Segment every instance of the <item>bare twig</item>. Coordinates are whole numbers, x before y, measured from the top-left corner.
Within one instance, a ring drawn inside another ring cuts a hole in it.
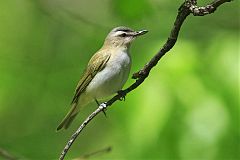
[[[7,151],[1,148],[0,149],[0,157],[1,157],[5,159],[6,160],[17,160],[18,158],[12,155]],[[0,158],[0,159],[1,159],[2,158]]]
[[[45,1],[37,1],[39,9],[42,13],[46,15],[57,22],[68,26],[78,31],[78,29],[75,25],[71,25],[71,24],[65,22],[66,20],[69,21],[69,18],[73,19],[85,25],[88,25],[89,27],[93,27],[97,29],[101,29],[105,30],[111,28],[106,25],[100,24],[96,22],[90,20],[83,16],[79,14],[69,10],[62,6],[58,6],[54,8],[54,10],[50,8],[48,4],[47,5]]]
[[[84,155],[78,158],[74,159],[75,160],[80,160],[87,159],[93,156],[105,153],[108,153],[112,151],[112,149],[109,145],[109,147],[101,149],[102,150],[97,150],[97,151],[87,154]]]
[[[197,7],[197,0],[186,0],[181,6],[178,11],[178,13],[169,37],[168,38],[166,42],[157,54],[139,71],[133,74],[133,79],[136,79],[135,83],[134,83],[126,89],[122,91],[122,95],[118,94],[116,95],[111,99],[105,103],[102,103],[94,112],[90,114],[87,118],[80,126],[77,130],[72,136],[66,145],[61,154],[59,160],[63,160],[66,154],[71,146],[83,129],[96,115],[102,111],[107,109],[110,106],[116,101],[122,98],[122,96],[127,94],[139,86],[148,76],[151,70],[154,66],[156,66],[159,61],[175,44],[177,40],[180,29],[184,21],[188,15],[192,13],[193,15],[198,16],[203,16],[207,14],[213,13],[220,5],[226,2],[230,2],[232,0],[216,0],[209,4],[204,7]]]
[[[99,28],[103,29],[107,29],[111,28],[105,25],[94,22],[90,20],[89,20],[81,15],[68,10],[64,8],[62,8],[62,12],[63,10],[69,17],[73,17],[72,18],[77,20],[90,26],[92,26],[99,29]]]
[[[217,8],[217,7],[226,2],[229,2],[233,0],[214,0],[213,2],[203,7],[198,7],[196,3],[191,6],[190,8],[191,12],[194,16],[202,16],[213,13]]]

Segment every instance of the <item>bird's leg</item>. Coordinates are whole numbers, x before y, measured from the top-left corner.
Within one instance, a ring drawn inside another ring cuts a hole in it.
[[[97,99],[94,99],[98,106],[98,107],[102,104],[99,103]],[[105,110],[105,108],[104,107],[102,111],[104,114],[106,118],[107,116]],[[102,107],[103,106],[101,106],[101,107]]]
[[[126,94],[123,90],[120,90],[117,92],[120,97],[119,99],[120,101],[124,100],[125,102],[125,98]]]

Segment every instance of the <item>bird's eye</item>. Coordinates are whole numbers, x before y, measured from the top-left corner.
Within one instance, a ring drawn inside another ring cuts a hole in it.
[[[127,35],[126,33],[123,33],[119,36],[124,37],[128,36]]]

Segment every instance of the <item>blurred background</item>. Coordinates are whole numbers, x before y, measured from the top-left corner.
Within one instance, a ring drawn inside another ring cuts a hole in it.
[[[67,131],[55,132],[56,127],[67,112],[77,83],[89,59],[101,46],[107,33],[114,27],[123,25],[136,29],[148,29],[149,33],[135,41],[131,49],[133,63],[131,74],[139,70],[157,52],[167,39],[177,14],[177,10],[183,0],[172,1],[164,0],[159,1],[155,0],[61,0],[0,0],[0,148],[4,149],[13,155],[22,159],[50,160],[58,158],[60,153],[72,134],[87,115],[91,113],[96,107],[95,103],[86,108],[77,118]],[[214,14],[200,17],[189,16],[182,27],[177,43],[171,51],[166,54],[152,71],[150,75],[142,85],[127,96],[125,102],[119,101],[109,108],[106,119],[101,113],[89,124],[77,139],[68,153],[66,159],[71,159],[111,146],[112,152],[91,157],[91,159],[142,160],[158,159],[169,160],[231,160],[240,159],[239,105],[239,44],[239,1],[223,4]],[[135,81],[129,78],[125,88]],[[203,5],[210,1],[199,1],[199,5]]]

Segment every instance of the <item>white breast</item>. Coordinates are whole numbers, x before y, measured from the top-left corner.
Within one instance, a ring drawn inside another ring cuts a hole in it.
[[[104,69],[95,75],[95,76],[86,89],[86,93],[90,95],[91,97],[96,98],[103,98],[111,95],[122,89],[123,85],[124,85],[128,78],[131,66],[131,58],[127,52],[122,52],[120,51],[111,56]]]

